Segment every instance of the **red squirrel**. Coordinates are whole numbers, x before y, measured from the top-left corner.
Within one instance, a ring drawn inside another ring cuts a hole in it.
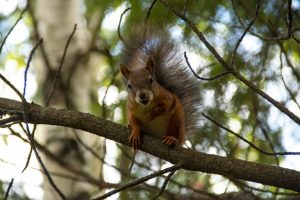
[[[179,54],[179,49],[167,32],[155,31],[145,32],[133,31],[129,39],[124,48],[124,53],[123,64],[120,64],[120,70],[125,80],[128,94],[127,101],[127,114],[129,126],[131,129],[129,140],[135,150],[140,146],[141,133],[149,134],[162,139],[162,143],[169,145],[181,145],[184,141],[186,132],[191,132],[196,129],[198,111],[199,95],[198,85],[195,79],[182,60],[182,55]]]

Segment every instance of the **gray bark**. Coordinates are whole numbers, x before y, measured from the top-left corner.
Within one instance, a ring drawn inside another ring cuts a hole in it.
[[[69,47],[60,73],[58,82],[50,102],[51,106],[59,108],[68,108],[85,112],[89,112],[90,104],[92,93],[96,93],[95,71],[98,70],[93,61],[93,57],[89,55],[80,60],[79,57],[87,52],[91,41],[91,35],[86,26],[84,20],[80,7],[82,2],[78,0],[63,1],[59,0],[38,0],[35,7],[35,18],[37,22],[39,35],[43,38],[43,43],[46,55],[49,61],[49,66],[46,66],[45,58],[40,54],[39,58],[35,60],[35,64],[43,103],[45,103],[52,89],[53,83],[68,39],[76,23],[78,27],[72,39]],[[98,160],[93,158],[91,154],[87,153],[79,143],[75,139],[74,134],[77,134],[85,144],[101,149],[103,142],[97,137],[82,137],[82,132],[61,127],[49,126],[38,127],[37,135],[38,139],[44,143],[46,147],[54,153],[58,157],[68,163],[87,172],[100,179],[102,175],[102,163]],[[90,185],[76,181],[61,178],[53,177],[54,181],[68,199],[83,199],[88,198],[91,189]],[[49,171],[71,174],[70,172],[46,157],[43,157],[45,164]],[[46,180],[43,188],[45,188],[44,199],[59,199],[58,197]]]

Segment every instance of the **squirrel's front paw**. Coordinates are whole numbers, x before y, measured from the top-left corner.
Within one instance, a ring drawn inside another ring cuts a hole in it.
[[[137,150],[140,145],[140,138],[139,134],[132,132],[129,138],[129,141],[135,151]]]
[[[173,145],[178,145],[178,139],[172,136],[167,136],[163,139],[162,143],[163,143],[170,146]]]
[[[145,116],[144,120],[146,121],[150,121],[156,118],[156,115],[155,114],[150,112],[150,113]]]

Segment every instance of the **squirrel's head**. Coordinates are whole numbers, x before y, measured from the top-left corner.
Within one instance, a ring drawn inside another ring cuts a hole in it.
[[[120,65],[120,70],[122,74],[125,78],[126,79],[127,89],[129,96],[134,97],[135,101],[143,106],[147,106],[153,99],[154,93],[153,95],[153,90],[155,86],[157,83],[155,79],[154,72],[154,68],[155,66],[154,61],[152,57],[150,57],[147,62],[145,67],[133,70],[128,69],[125,65],[121,64]]]

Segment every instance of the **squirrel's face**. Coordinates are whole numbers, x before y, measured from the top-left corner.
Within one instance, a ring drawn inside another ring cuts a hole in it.
[[[146,106],[150,104],[153,99],[154,93],[153,95],[153,90],[155,87],[157,83],[153,74],[154,69],[153,68],[154,66],[153,59],[150,64],[148,60],[146,67],[144,68],[133,70],[129,70],[125,65],[121,64],[120,66],[121,72],[125,78],[126,80],[128,95],[134,98],[136,102],[143,106]]]

